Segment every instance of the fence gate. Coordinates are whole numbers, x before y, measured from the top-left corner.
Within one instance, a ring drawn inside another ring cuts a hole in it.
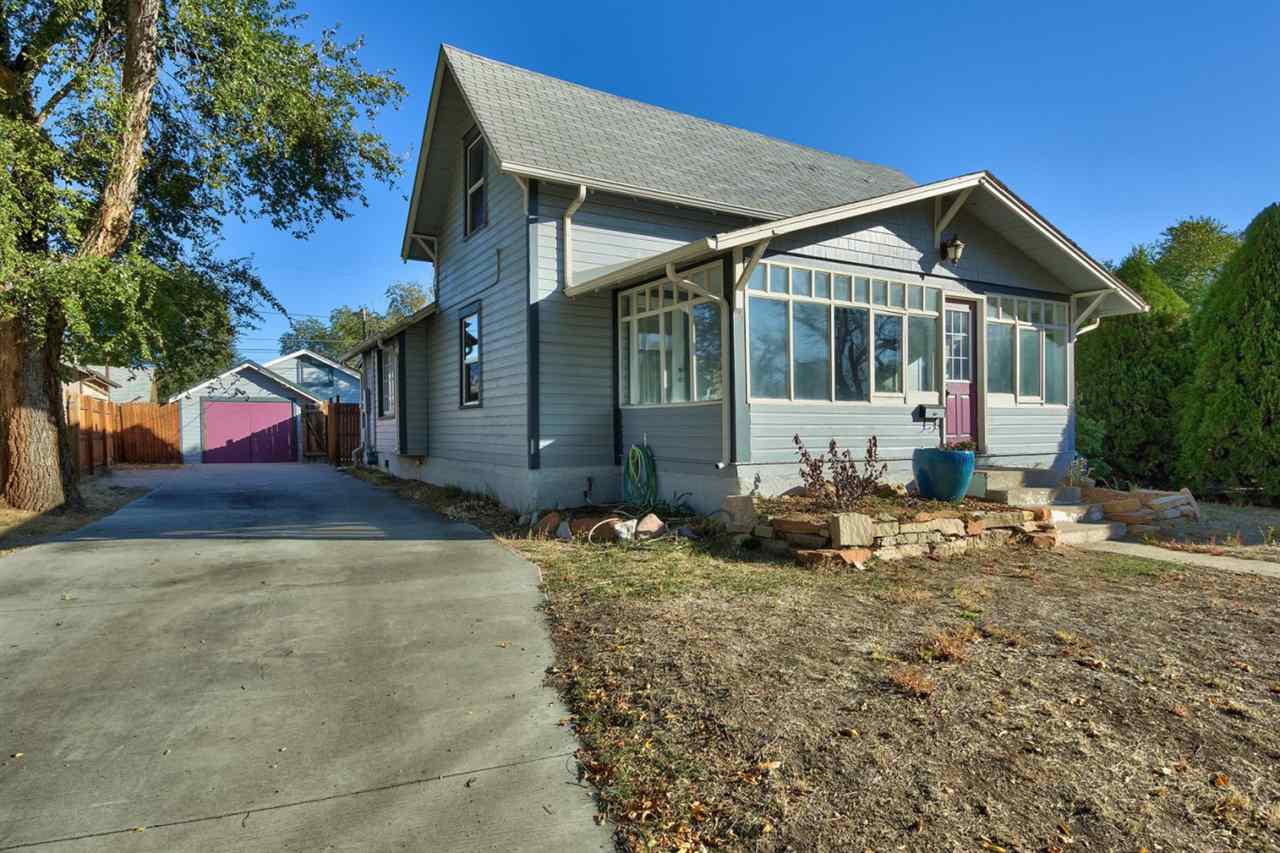
[[[329,461],[336,465],[350,464],[355,448],[360,444],[360,406],[356,403],[342,403],[334,401],[329,404]]]
[[[308,457],[327,457],[329,453],[327,406],[323,405],[307,409],[303,412],[304,434],[304,455]]]

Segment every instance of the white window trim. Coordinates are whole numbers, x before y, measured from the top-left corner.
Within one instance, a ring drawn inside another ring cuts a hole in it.
[[[464,216],[464,234],[469,235],[484,227],[484,223],[472,227],[472,200],[474,193],[477,189],[484,191],[485,183],[485,168],[481,167],[479,176],[467,186],[465,193]],[[464,147],[464,159],[463,164],[464,180],[471,178],[470,171],[470,156],[472,149],[478,145],[483,146],[484,138],[481,134],[477,133],[476,137]],[[484,166],[487,166],[487,151],[484,151]],[[488,215],[486,203],[486,220]]]
[[[991,316],[990,309],[984,309],[983,323],[1013,327],[1014,394],[986,392],[989,405],[993,408],[1006,408],[1027,407],[1061,410],[1069,409],[1073,402],[1073,386],[1071,375],[1074,342],[1070,333],[1070,309],[1062,302],[992,294],[988,296],[987,304],[996,310],[997,316]],[[1049,331],[1060,331],[1065,335],[1066,367],[1064,379],[1066,398],[1065,402],[1051,402],[1044,399],[1047,375],[1046,358],[1046,338]],[[1022,363],[1021,338],[1023,330],[1034,330],[1038,332],[1039,364],[1039,394],[1032,395],[1023,394],[1021,388]],[[1028,316],[1033,305],[1039,306],[1041,321],[1021,320],[1023,304],[1028,307]],[[1045,322],[1044,318],[1051,317],[1054,307],[1064,308],[1065,323]],[[1005,302],[1014,302],[1015,309],[1010,315],[1005,312]]]
[[[946,294],[943,287],[910,282],[894,278],[876,277],[787,262],[783,263],[762,263],[764,290],[748,288],[746,292],[746,362],[744,369],[747,385],[747,404],[797,406],[851,406],[940,404],[943,391],[923,392],[910,389],[907,369],[909,354],[909,316],[934,317],[937,339],[934,385],[942,389],[943,334],[942,317]],[[751,393],[750,305],[753,298],[764,298],[787,302],[788,365],[787,369],[788,397],[759,397]],[[799,399],[795,397],[793,314],[792,305],[796,302],[828,304],[829,382],[828,400]],[[868,366],[869,400],[835,400],[834,310],[839,307],[860,308],[868,311]],[[902,317],[902,332],[898,373],[901,391],[885,392],[876,390],[875,344],[874,325],[879,314]],[[818,273],[827,273],[830,277],[828,298],[793,294],[791,271],[795,269],[808,270],[811,275],[811,292]],[[773,268],[786,269],[787,287],[785,292],[769,290]],[[836,299],[836,276],[849,277],[849,299]],[[893,284],[902,287],[902,307],[888,305]],[[874,302],[875,282],[885,282],[885,305]],[[919,288],[922,308],[910,308],[912,291]],[[867,300],[858,299],[858,280],[866,280]],[[938,310],[928,309],[929,291],[936,292]]]
[[[619,347],[627,343],[625,324],[632,324],[628,355],[630,367],[628,387],[623,386],[623,359],[619,352],[617,404],[624,409],[680,408],[723,405],[726,371],[724,345],[727,335],[728,311],[724,301],[696,295],[691,289],[675,283],[664,277],[619,292],[617,314],[615,318]],[[640,319],[657,316],[659,320],[659,340],[665,338],[668,316],[676,310],[684,311],[689,317],[688,362],[690,400],[667,402],[668,384],[666,347],[659,347],[659,402],[633,403],[639,392],[638,352],[638,323]],[[704,400],[698,399],[698,385],[696,351],[697,330],[692,315],[693,307],[702,304],[717,305],[720,319],[721,368],[721,396]],[[700,273],[705,273],[708,282],[713,274],[723,275],[723,261],[717,260],[680,273],[681,278],[690,279]],[[690,298],[668,305],[662,295],[667,288],[686,293]],[[636,296],[645,293],[645,310],[636,310]],[[625,316],[622,312],[622,298],[631,298],[631,310]],[[650,308],[650,294],[657,294],[658,307]]]

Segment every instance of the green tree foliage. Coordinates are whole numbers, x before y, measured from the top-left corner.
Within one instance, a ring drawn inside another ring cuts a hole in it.
[[[1077,387],[1081,419],[1088,422],[1096,445],[1101,438],[1103,460],[1112,477],[1160,487],[1172,484],[1177,454],[1174,425],[1177,414],[1175,394],[1190,372],[1191,358],[1188,325],[1188,305],[1159,278],[1145,249],[1137,246],[1116,270],[1117,276],[1142,296],[1151,307],[1150,313],[1106,318],[1097,329],[1080,338],[1077,348]]]
[[[431,290],[415,282],[397,282],[389,286],[385,292],[388,308],[383,313],[364,307],[341,306],[330,311],[328,323],[318,318],[295,318],[290,320],[290,329],[279,337],[280,353],[286,354],[306,347],[336,360],[366,337],[391,326],[419,310],[432,300]]]
[[[1211,217],[1203,216],[1183,219],[1165,230],[1155,244],[1154,270],[1171,289],[1190,305],[1197,306],[1227,260],[1240,244],[1239,236],[1229,230],[1225,224]]]
[[[1196,366],[1181,408],[1181,469],[1198,488],[1239,488],[1257,491],[1272,501],[1280,499],[1280,204],[1274,204],[1260,212],[1246,230],[1241,248],[1230,258],[1208,293],[1195,323]]]
[[[307,23],[290,0],[23,0],[0,4],[0,448],[10,456],[4,494],[13,504],[43,510],[77,496],[58,394],[57,366],[67,362],[155,365],[166,382],[178,385],[230,359],[234,333],[252,324],[261,304],[279,308],[247,262],[215,257],[225,218],[259,218],[302,238],[325,218],[342,218],[364,201],[365,181],[391,182],[401,165],[372,124],[383,108],[399,105],[404,89],[387,73],[367,71],[358,60],[359,40],[343,41],[332,27],[310,41],[300,35]],[[60,442],[60,491],[48,487],[47,461]]]

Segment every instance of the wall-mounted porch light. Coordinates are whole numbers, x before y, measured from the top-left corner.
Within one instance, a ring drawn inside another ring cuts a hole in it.
[[[957,236],[953,235],[951,239],[942,243],[940,247],[942,258],[954,265],[960,261],[965,245]]]

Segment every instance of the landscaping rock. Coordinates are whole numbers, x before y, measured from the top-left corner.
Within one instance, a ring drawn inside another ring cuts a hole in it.
[[[943,559],[963,554],[970,548],[970,540],[965,539],[956,540],[935,544],[930,551],[930,555]]]
[[[1128,524],[1139,524],[1148,523],[1155,519],[1155,513],[1149,510],[1141,510],[1134,512],[1110,513],[1106,516],[1108,520],[1122,522]]]
[[[1148,507],[1155,510],[1163,510],[1184,505],[1191,500],[1190,496],[1180,493],[1173,494],[1153,495],[1145,498],[1142,502]]]
[[[1056,533],[1035,533],[1030,538],[1031,544],[1037,548],[1050,550],[1056,547],[1058,542]]]
[[[1105,501],[1102,506],[1104,514],[1108,516],[1118,513],[1128,513],[1138,511],[1142,509],[1142,502],[1136,498],[1124,498],[1122,499]]]
[[[984,521],[976,519],[972,519],[965,522],[965,534],[970,537],[981,536],[986,530],[986,525]]]
[[[826,535],[828,531],[828,523],[824,521],[783,517],[770,518],[770,525],[777,534],[793,534]]]
[[[1018,511],[998,512],[992,512],[984,514],[980,519],[986,528],[1011,527],[1020,527],[1025,521],[1022,511]]]
[[[888,536],[892,536],[897,534],[899,530],[899,525],[897,521],[880,521],[874,525],[873,532],[876,537]]]
[[[942,517],[929,522],[931,529],[943,535],[952,536],[965,536],[966,524],[959,517]]]
[[[842,548],[837,551],[840,560],[848,566],[860,569],[864,568],[864,564],[873,556],[873,552],[866,548]]]
[[[642,540],[652,539],[665,534],[667,531],[667,527],[659,517],[652,513],[648,513],[639,520],[637,524],[635,534],[637,539]]]
[[[828,537],[821,535],[805,533],[789,533],[784,535],[785,540],[798,548],[809,549],[822,549],[827,547],[829,543]]]
[[[1031,520],[1039,522],[1046,522],[1052,520],[1052,509],[1047,506],[1024,507],[1024,511],[1031,513]]]
[[[774,556],[785,557],[792,555],[792,549],[790,545],[783,540],[777,539],[769,539],[767,540],[755,540],[761,550]]]
[[[551,511],[542,516],[534,526],[532,531],[535,536],[548,537],[555,535],[562,521],[560,514],[554,511]]]
[[[837,547],[866,546],[872,544],[876,535],[876,525],[869,516],[857,513],[840,513],[832,516],[829,522],[829,534],[832,544]]]
[[[613,527],[616,538],[621,541],[630,541],[634,539],[636,534],[636,529],[638,524],[637,520],[632,519],[616,522]]]
[[[749,495],[739,495],[737,496],[726,496],[722,502],[722,509],[726,516],[725,524],[729,532],[740,533],[748,532],[756,525],[757,515],[754,496]]]
[[[753,530],[753,535],[762,539],[771,539],[775,538],[775,531],[770,525],[756,525]]]
[[[925,511],[919,512],[914,516],[913,521],[918,522],[929,522],[941,519],[960,519],[963,515],[958,511],[944,510],[935,512]]]

